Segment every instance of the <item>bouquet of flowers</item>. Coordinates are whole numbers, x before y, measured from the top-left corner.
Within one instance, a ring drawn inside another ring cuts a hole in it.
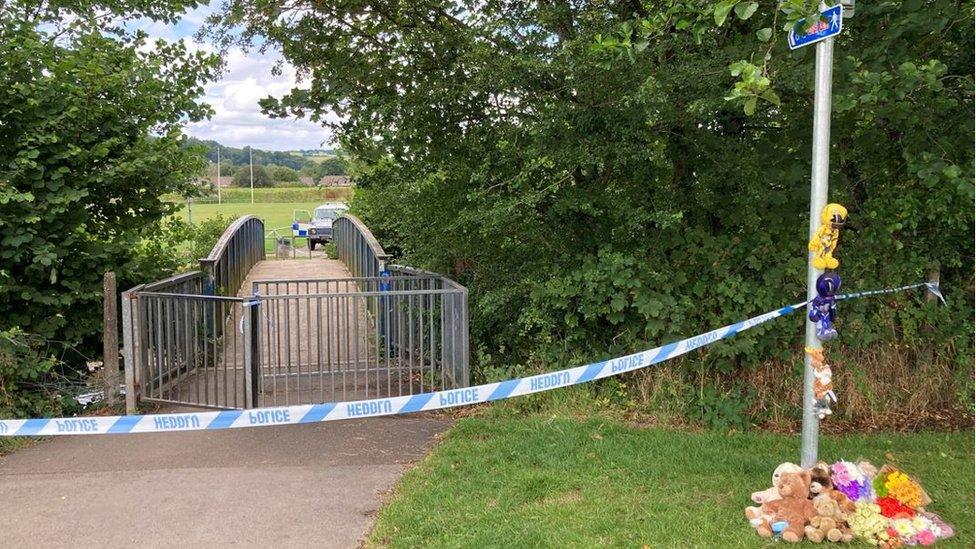
[[[843,461],[839,461],[830,466],[831,479],[835,489],[846,495],[852,502],[873,500],[872,484],[866,472],[857,465],[851,462]]]
[[[838,461],[830,467],[831,479],[836,489],[855,502],[856,512],[847,519],[854,534],[870,543],[887,549],[910,545],[930,545],[953,534],[953,530],[936,515],[925,511],[924,506],[932,502],[919,483],[895,467],[887,465],[878,470],[865,461],[856,465],[850,462]]]

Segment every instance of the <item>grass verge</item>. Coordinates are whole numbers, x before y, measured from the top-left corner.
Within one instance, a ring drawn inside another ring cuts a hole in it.
[[[774,465],[799,456],[799,436],[757,433],[732,434],[636,428],[613,418],[514,417],[491,413],[459,420],[439,446],[404,477],[380,513],[366,545],[373,547],[605,547],[755,547],[776,545],[757,537],[741,515],[752,491],[766,488]],[[918,478],[935,502],[929,508],[956,527],[956,537],[938,542],[937,547],[973,547],[973,432],[824,436],[819,453],[826,459],[868,459],[877,464],[893,462]]]
[[[2,437],[0,440],[0,456],[8,455],[19,449],[33,444],[41,440],[36,437]]]
[[[289,232],[293,221],[295,210],[302,210],[311,211],[322,202],[286,202],[284,203],[254,203],[193,204],[192,208],[193,222],[200,222],[219,215],[232,218],[236,218],[242,215],[254,215],[264,221],[267,233],[272,229],[285,228]],[[178,215],[184,220],[189,220],[188,208],[185,204],[180,210]]]

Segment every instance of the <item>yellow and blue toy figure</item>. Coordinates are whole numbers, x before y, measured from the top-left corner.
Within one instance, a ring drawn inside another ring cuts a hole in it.
[[[825,206],[821,213],[821,225],[809,243],[807,248],[815,254],[812,263],[814,268],[821,270],[830,269],[836,269],[839,265],[839,261],[832,255],[836,248],[839,240],[839,229],[845,224],[848,212],[844,206],[834,203],[830,203]]]

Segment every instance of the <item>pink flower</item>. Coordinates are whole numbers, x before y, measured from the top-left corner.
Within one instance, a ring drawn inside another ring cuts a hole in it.
[[[843,485],[849,484],[852,480],[846,463],[842,461],[839,461],[831,465],[832,479],[834,484]]]
[[[916,535],[916,539],[919,544],[924,546],[928,546],[934,544],[936,540],[936,536],[929,530],[921,530]]]

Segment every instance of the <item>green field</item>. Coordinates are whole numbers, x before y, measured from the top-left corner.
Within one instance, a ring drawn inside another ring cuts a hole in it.
[[[254,188],[254,203],[328,202],[348,202],[354,194],[354,187],[323,187],[290,186],[286,187]],[[225,203],[251,203],[251,192],[250,188],[230,187],[221,189],[220,202]],[[215,192],[212,196],[196,197],[193,202],[197,204],[218,203],[218,198]],[[165,201],[184,203],[186,199],[177,195],[165,195],[161,198]]]
[[[783,545],[759,539],[743,517],[743,508],[751,503],[748,495],[769,485],[771,471],[778,463],[799,457],[799,435],[699,433],[634,427],[622,421],[603,417],[580,418],[543,416],[507,417],[491,413],[459,420],[433,452],[406,474],[379,515],[367,546],[420,547],[771,547]],[[829,461],[867,459],[879,465],[889,460],[918,478],[934,501],[928,508],[956,527],[955,537],[937,542],[936,548],[973,547],[973,432],[823,436],[820,455]]]
[[[257,203],[193,204],[192,213],[193,221],[197,222],[220,215],[233,218],[248,214],[257,216],[263,220],[267,232],[276,229],[284,228],[290,230],[295,209],[306,210],[310,212],[322,203],[322,201],[309,202]],[[184,204],[179,213],[180,217],[185,220],[189,220],[189,208]]]

